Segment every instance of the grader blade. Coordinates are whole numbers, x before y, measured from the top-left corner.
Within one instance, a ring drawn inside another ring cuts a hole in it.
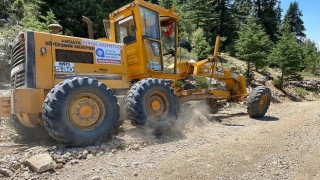
[[[10,117],[11,115],[11,98],[9,97],[0,97],[0,117]]]

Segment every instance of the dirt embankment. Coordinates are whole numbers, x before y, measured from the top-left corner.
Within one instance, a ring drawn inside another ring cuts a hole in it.
[[[10,64],[7,62],[0,59],[0,88],[2,89],[3,87],[1,85],[4,84],[8,83],[10,79]]]
[[[24,143],[11,129],[4,125],[5,121],[1,121],[0,142],[1,153],[0,168],[10,170],[12,174],[3,178],[13,179],[17,178],[44,179],[232,179],[320,179],[320,174],[318,170],[320,166],[320,130],[320,109],[318,108],[320,101],[306,101],[304,102],[289,102],[272,104],[265,118],[257,119],[249,119],[244,105],[233,105],[223,109],[216,114],[206,115],[197,110],[190,110],[185,119],[179,119],[176,127],[171,131],[158,138],[153,136],[146,131],[136,128],[127,123],[122,126],[119,133],[110,140],[102,145],[83,148],[67,148],[52,141],[32,143]],[[40,174],[34,173],[23,161],[34,154],[48,152],[59,165],[58,169]]]

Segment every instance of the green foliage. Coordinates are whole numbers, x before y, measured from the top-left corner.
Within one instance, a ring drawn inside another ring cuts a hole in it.
[[[315,74],[319,64],[320,64],[320,54],[317,49],[316,44],[310,40],[307,40],[303,45],[304,60],[307,67],[305,69]]]
[[[191,39],[192,51],[191,51],[197,58],[197,60],[201,60],[207,58],[209,56],[211,49],[209,45],[204,37],[204,33],[202,29],[200,28],[199,28],[192,34]]]
[[[176,87],[182,87],[180,86],[184,85],[183,81],[177,81],[175,84]]]
[[[25,9],[24,8],[24,4],[25,4],[24,0],[15,0],[13,4],[13,11],[15,15],[16,20],[21,20],[23,18]]]
[[[194,54],[190,53],[187,49],[183,48],[178,48],[178,53],[177,51],[178,55],[177,53],[179,59],[184,60],[191,60],[191,59],[195,60],[197,58]]]
[[[11,4],[11,0],[0,0],[0,19],[7,18],[9,16]]]
[[[172,7],[173,3],[173,1],[171,0],[159,0],[160,5],[166,8],[166,9],[170,9]]]
[[[237,52],[237,56],[244,60],[248,62],[247,77],[251,76],[250,75],[251,63],[253,63],[257,69],[264,67],[267,63],[268,65],[267,56],[272,46],[272,44],[269,39],[267,35],[263,30],[261,26],[256,23],[256,19],[252,16],[249,16],[246,21],[244,25],[240,28],[239,34],[239,38],[236,42],[235,47]]]
[[[275,64],[281,69],[280,86],[281,87],[283,86],[284,82],[284,77],[295,74],[302,71],[304,68],[303,49],[302,51],[301,45],[297,42],[295,34],[287,31],[285,31],[282,36],[278,43],[273,49],[268,59]]]
[[[232,9],[233,15],[237,24],[237,28],[239,29],[241,25],[242,24],[244,23],[248,16],[249,16],[253,6],[253,2],[250,0],[234,0],[232,5]]]
[[[46,26],[46,22],[42,22],[44,21],[43,16],[40,11],[41,8],[39,7],[44,3],[40,0],[34,0],[36,1],[29,2],[29,1],[24,3],[24,10],[23,17],[20,22],[19,20],[18,22],[23,25],[24,29],[32,30],[37,31],[48,32],[48,30]]]
[[[211,41],[214,41],[216,35],[219,35],[225,39],[221,44],[220,47],[221,50],[228,50],[231,52],[229,53],[234,53],[234,45],[235,41],[238,37],[237,32],[237,22],[236,22],[231,10],[231,6],[230,0],[222,0],[217,2],[217,7],[215,10],[216,12],[220,12],[218,21],[219,23],[217,29],[216,29],[208,36],[213,37]],[[213,43],[210,44],[213,45]]]
[[[290,3],[289,9],[287,11],[284,17],[284,21],[283,24],[287,24],[289,26],[290,32],[292,32],[296,33],[297,36],[303,37],[307,36],[304,33],[305,30],[304,25],[304,24],[301,18],[302,18],[302,13],[299,9],[299,6],[297,1],[293,1],[295,2]]]
[[[22,29],[20,26],[16,25],[12,26],[7,24],[0,28],[0,38],[2,37],[1,41],[0,42],[0,61],[3,60],[9,62],[9,51],[8,47],[9,43],[13,42],[16,36]]]
[[[272,83],[276,88],[281,89],[282,89],[282,83],[280,79],[281,78],[277,78],[277,79],[272,80]]]
[[[278,36],[280,33],[281,15],[280,0],[255,0],[254,3],[255,15],[259,20],[259,22],[262,26],[265,31],[273,42],[277,42],[278,38]]]
[[[179,13],[179,40],[183,39],[190,42],[192,46],[191,53],[182,48],[180,54],[182,59],[206,59],[212,52],[212,48],[214,45],[216,36],[220,35],[222,38],[220,51],[226,51],[233,55],[237,55],[242,59],[248,61],[247,77],[252,77],[252,65],[259,69],[269,64],[269,60],[278,65],[272,58],[266,58],[273,45],[278,43],[281,34],[279,30],[281,15],[280,0],[173,0],[147,0],[150,2],[167,8],[174,7],[176,12]],[[134,0],[124,0],[120,1],[108,0],[58,0],[54,1],[46,0],[0,0],[0,38],[5,39],[0,44],[0,51],[5,51],[7,44],[17,35],[19,30],[31,29],[30,30],[49,32],[47,26],[52,23],[58,23],[63,26],[63,34],[81,37],[87,37],[87,29],[86,24],[81,21],[81,15],[87,16],[92,21],[96,38],[105,36],[102,20],[108,18],[109,13]],[[297,2],[291,3],[282,23],[284,29],[289,28],[291,32],[295,32],[298,37],[305,37],[302,15]],[[315,74],[320,68],[320,55],[312,41],[300,42],[303,46],[298,48],[303,54],[301,62],[303,62],[302,67],[306,67],[306,71],[311,72]],[[287,70],[285,70],[284,76],[286,76]]]
[[[193,21],[192,16],[193,18],[191,11],[190,13],[190,8],[187,3],[181,4],[175,3],[174,6],[176,10],[180,15],[181,18],[179,20],[179,37],[180,39],[184,39],[188,41],[190,41],[192,33],[196,30],[196,25]]]
[[[209,87],[209,83],[207,78],[206,77],[198,76],[197,78],[196,76],[195,83],[195,87],[198,89],[202,89],[207,88]]]
[[[229,46],[232,51],[232,45],[237,36],[236,31],[236,24],[233,17],[231,7],[231,1],[229,0],[211,1],[213,0],[173,0],[173,5],[178,13],[179,13],[181,18],[179,20],[180,36],[184,39],[190,40],[192,33],[199,28],[203,29],[205,38],[209,45],[213,46],[215,42],[215,37],[218,35],[225,37],[225,41],[221,42],[221,49],[225,49]]]
[[[304,97],[309,94],[308,93],[305,89],[304,89],[300,87],[294,87],[294,90],[299,96]]]
[[[42,13],[47,12],[51,9],[53,13],[59,21],[59,24],[63,26],[63,30],[64,34],[72,35],[79,37],[88,37],[87,28],[86,24],[81,20],[82,16],[86,16],[92,21],[95,34],[96,38],[105,36],[104,29],[102,21],[104,19],[108,19],[108,14],[133,0],[124,0],[120,1],[108,0],[58,0],[56,1],[44,0],[45,3],[41,5]]]
[[[159,0],[147,0],[150,2],[154,4],[159,4]]]

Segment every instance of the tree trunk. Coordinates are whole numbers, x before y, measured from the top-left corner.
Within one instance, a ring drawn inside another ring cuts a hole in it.
[[[247,73],[247,78],[251,77],[250,76],[250,61],[247,61],[247,71],[246,75]]]
[[[312,74],[314,74],[315,76],[316,71],[316,67],[317,63],[316,60],[313,64],[312,70]]]
[[[284,75],[284,70],[282,68],[281,72],[280,83],[280,87],[283,88],[283,84],[285,83],[283,83]]]

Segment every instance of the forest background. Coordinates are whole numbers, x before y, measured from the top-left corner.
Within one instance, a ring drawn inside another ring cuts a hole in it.
[[[220,51],[239,58],[247,62],[247,68],[245,73],[247,78],[251,78],[253,69],[263,71],[269,68],[278,68],[282,74],[274,82],[277,86],[282,87],[286,78],[291,77],[297,77],[297,75],[306,74],[315,76],[320,74],[320,54],[316,43],[306,37],[304,23],[302,19],[303,14],[300,9],[297,1],[293,1],[285,13],[281,8],[281,0],[150,0],[150,2],[166,8],[174,7],[176,12],[180,14],[179,25],[179,40],[187,42],[182,50],[186,59],[200,60],[206,58],[212,54],[216,36],[219,35],[223,38]],[[104,37],[105,35],[103,27],[102,19],[107,19],[109,13],[133,0],[123,0],[119,1],[109,0],[57,0],[53,1],[47,0],[0,0],[0,61],[9,61],[8,45],[20,31],[28,29],[29,30],[48,32],[48,25],[54,23],[58,23],[63,26],[62,34],[72,36],[83,37],[87,37],[87,29],[85,24],[80,20],[82,15],[86,16],[93,22],[95,38]]]

